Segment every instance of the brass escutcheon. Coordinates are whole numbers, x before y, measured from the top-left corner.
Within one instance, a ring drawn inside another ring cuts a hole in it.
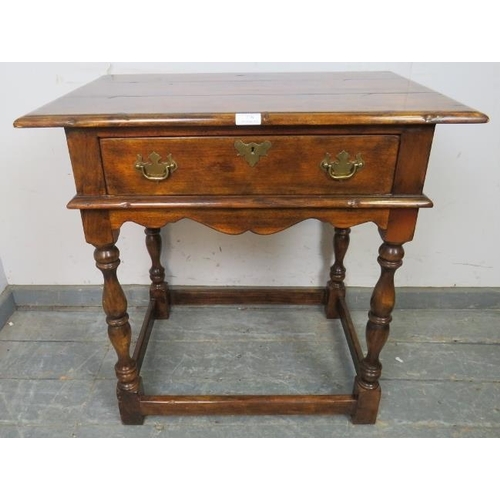
[[[344,150],[336,155],[337,161],[332,161],[330,154],[327,152],[320,164],[320,168],[326,171],[330,178],[340,181],[350,179],[360,170],[364,167],[365,163],[361,156],[361,153],[357,153],[354,161],[349,161],[350,155]]]
[[[236,140],[234,144],[235,149],[239,152],[237,156],[242,156],[252,168],[259,162],[261,156],[267,156],[267,153],[271,146],[272,145],[270,141],[266,141],[260,144],[252,142],[248,144],[244,143],[240,140]]]
[[[176,162],[172,159],[172,154],[168,154],[167,161],[160,163],[161,157],[157,152],[153,152],[148,156],[149,162],[143,162],[142,155],[138,154],[134,167],[140,171],[146,179],[154,181],[160,181],[168,178],[171,172],[175,171],[178,168]]]

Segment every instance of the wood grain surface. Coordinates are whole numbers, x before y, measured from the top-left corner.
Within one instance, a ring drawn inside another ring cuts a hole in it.
[[[102,159],[108,194],[135,195],[253,195],[273,194],[290,195],[303,193],[316,194],[356,193],[361,194],[386,194],[391,192],[393,176],[399,145],[399,136],[364,135],[344,136],[253,136],[242,139],[247,144],[268,142],[270,147],[265,156],[261,156],[257,164],[252,167],[235,148],[236,137],[208,137],[121,139],[101,139]],[[361,153],[365,166],[349,179],[340,181],[330,178],[320,165],[326,154],[330,153],[332,162],[341,151],[349,152],[350,161],[354,161],[356,155]],[[157,152],[165,161],[170,154],[178,167],[168,178],[161,181],[149,181],[134,166],[138,154],[147,162],[149,154]]]
[[[390,72],[344,72],[338,73],[189,74],[179,75],[106,75],[15,121],[15,127],[112,127],[135,126],[235,126],[235,113],[262,113],[262,125],[324,125],[461,123],[484,122],[488,120],[485,115],[443,95]]]

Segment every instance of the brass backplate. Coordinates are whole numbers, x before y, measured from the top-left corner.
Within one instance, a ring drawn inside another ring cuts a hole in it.
[[[330,154],[327,152],[319,167],[326,171],[330,178],[337,180],[347,180],[351,178],[360,170],[364,167],[365,163],[361,156],[361,153],[357,153],[354,161],[350,161],[350,155],[344,150],[336,155],[337,160],[332,161]]]
[[[138,154],[134,167],[140,171],[147,180],[157,181],[167,179],[171,173],[177,169],[177,164],[173,159],[171,154],[168,154],[167,161],[161,163],[161,157],[157,152],[153,152],[148,156],[149,162],[143,162],[142,155]]]

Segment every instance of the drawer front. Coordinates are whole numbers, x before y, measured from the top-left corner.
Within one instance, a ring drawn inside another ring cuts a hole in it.
[[[373,194],[391,193],[400,137],[395,135],[309,136],[284,136],[148,138],[101,138],[101,152],[108,194],[165,195],[228,195]]]

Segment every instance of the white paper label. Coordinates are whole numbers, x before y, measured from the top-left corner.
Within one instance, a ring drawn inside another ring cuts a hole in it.
[[[235,121],[236,125],[261,125],[261,113],[236,113],[235,116]]]

